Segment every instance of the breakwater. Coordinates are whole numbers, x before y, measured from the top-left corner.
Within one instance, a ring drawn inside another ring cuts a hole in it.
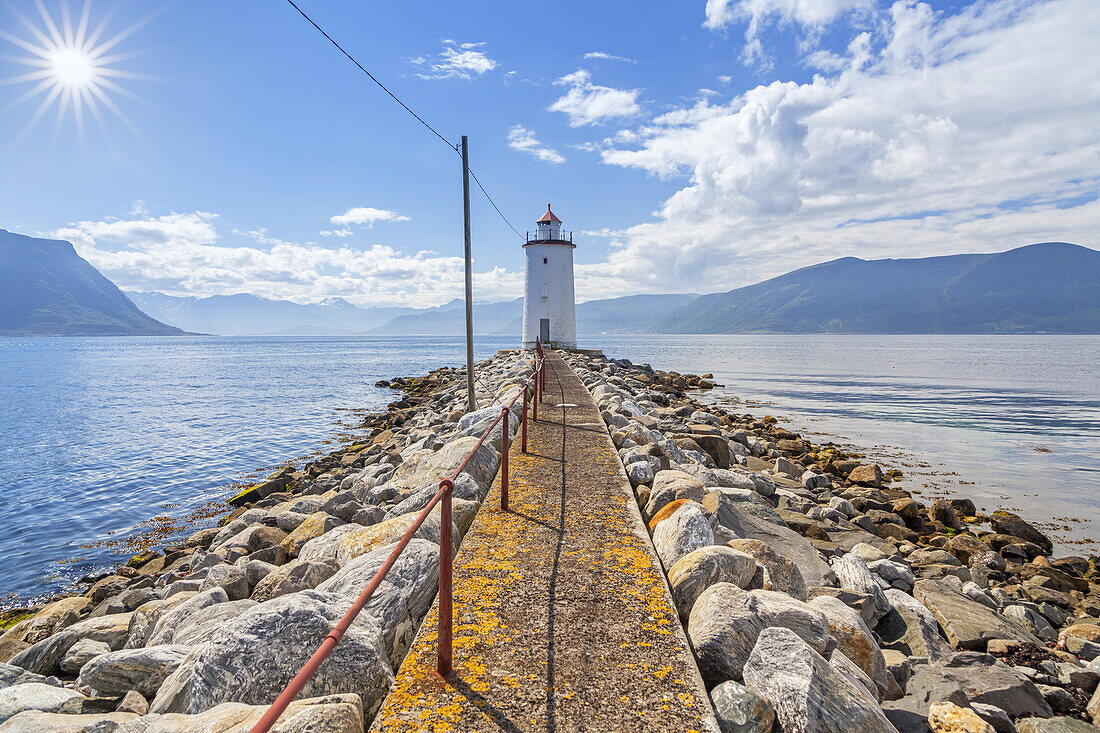
[[[892,486],[890,471],[828,446],[814,445],[774,422],[700,405],[690,392],[712,386],[705,380],[614,360],[568,355],[568,361],[598,403],[667,577],[677,614],[690,640],[720,724],[742,730],[903,730],[973,715],[999,731],[1032,717],[1088,716],[1099,673],[1085,663],[1100,653],[1100,607],[1090,560],[1050,557],[1046,536],[1015,514],[981,517],[964,497],[924,504]],[[284,470],[236,496],[236,511],[181,543],[139,555],[86,590],[15,621],[1,639],[0,730],[128,725],[134,730],[181,730],[220,719],[245,730],[305,660],[384,560],[394,542],[435,492],[436,481],[457,464],[528,373],[529,363],[512,351],[478,364],[480,411],[464,415],[464,373],[450,368],[389,383],[405,396],[368,422],[372,438],[317,459],[300,471]],[[295,719],[334,730],[359,730],[373,719],[433,598],[438,570],[439,516],[429,520],[323,673],[302,693]],[[479,510],[499,465],[499,441],[482,447],[456,484],[454,537],[462,538]]]

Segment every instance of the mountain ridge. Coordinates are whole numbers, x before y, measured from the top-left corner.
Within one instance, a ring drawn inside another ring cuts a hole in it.
[[[183,335],[185,331],[161,322],[145,314],[112,282],[78,254],[68,241],[37,238],[0,229],[0,336],[74,336]]]
[[[995,253],[870,260],[846,257],[802,268],[752,285],[699,297],[660,321],[655,327],[657,332],[690,333],[1100,333],[1100,290],[1094,286],[1100,279],[1100,251],[1064,242],[1042,242]]]

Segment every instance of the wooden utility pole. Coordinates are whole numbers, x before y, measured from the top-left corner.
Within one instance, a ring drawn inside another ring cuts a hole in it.
[[[464,134],[461,139],[461,151],[463,174],[464,232],[465,280],[465,310],[467,389],[468,395],[467,406],[469,413],[477,409],[475,396],[473,363],[472,272],[469,172],[468,157],[468,138]]]

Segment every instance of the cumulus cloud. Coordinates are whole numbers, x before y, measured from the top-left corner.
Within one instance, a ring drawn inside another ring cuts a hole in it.
[[[442,256],[426,250],[409,254],[383,244],[352,245],[343,243],[333,248],[292,242],[273,237],[263,228],[234,233],[245,241],[224,241],[217,229],[218,215],[200,211],[134,218],[76,222],[60,228],[52,235],[72,242],[80,254],[123,289],[154,290],[178,296],[247,293],[271,298],[310,302],[337,295],[361,305],[436,305],[463,294],[463,258]],[[498,268],[475,273],[475,282],[482,297],[508,297],[520,292],[523,275]]]
[[[508,143],[511,148],[531,154],[539,160],[555,164],[563,163],[566,159],[555,150],[542,144],[535,136],[533,132],[520,125],[515,125],[508,132]]]
[[[706,0],[704,26],[713,30],[718,30],[737,23],[746,23],[745,40],[741,56],[745,63],[757,62],[768,65],[760,37],[762,29],[771,22],[786,25],[796,25],[812,36],[816,36],[828,24],[843,16],[852,15],[867,17],[873,16],[875,9],[875,0]]]
[[[618,118],[627,118],[637,116],[642,110],[637,100],[640,90],[619,89],[592,84],[590,72],[582,69],[562,77],[555,81],[556,85],[568,87],[567,92],[550,105],[549,110],[566,114],[569,119],[569,126],[577,127],[602,123]]]
[[[803,83],[777,81],[748,90],[726,103],[700,102],[668,112],[638,128],[638,143],[600,146],[603,162],[686,183],[664,202],[655,221],[635,226],[615,242],[608,262],[585,266],[584,274],[592,283],[630,282],[636,290],[727,289],[837,256],[902,257],[999,250],[1036,241],[1065,240],[1096,247],[1099,218],[1100,90],[1092,70],[1100,64],[1100,5],[1090,0],[1061,0],[1027,6],[1014,1],[979,3],[954,13],[936,13],[924,4],[896,2],[882,28],[856,37],[845,52],[823,65],[837,70]]]
[[[470,80],[475,76],[481,76],[498,67],[498,62],[488,57],[482,49],[486,44],[482,42],[476,43],[458,43],[450,39],[443,39],[443,49],[436,56],[421,56],[410,60],[419,70],[415,75],[423,79],[451,79],[458,78]]]
[[[399,222],[410,221],[409,217],[401,215],[393,211],[368,207],[356,207],[347,210],[344,214],[335,215],[330,218],[330,223],[340,226],[361,225],[371,226],[376,222]],[[348,236],[342,234],[339,236]]]

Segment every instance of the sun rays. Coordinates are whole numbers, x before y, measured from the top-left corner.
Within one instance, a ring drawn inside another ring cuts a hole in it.
[[[92,0],[85,0],[79,16],[74,18],[66,1],[61,1],[59,22],[55,21],[42,0],[33,0],[39,17],[28,16],[8,1],[5,11],[19,23],[10,31],[0,28],[0,39],[19,49],[21,54],[0,56],[4,60],[30,69],[1,79],[0,87],[12,87],[14,96],[0,107],[0,116],[23,106],[33,110],[23,130],[13,143],[18,144],[56,106],[55,134],[70,114],[79,136],[83,138],[86,115],[94,119],[104,134],[108,132],[103,110],[106,110],[136,134],[137,128],[115,100],[119,97],[138,100],[137,96],[118,82],[124,79],[147,79],[145,75],[117,68],[117,64],[139,54],[135,51],[119,52],[118,46],[153,17],[153,12],[113,35],[107,32],[113,9],[93,24],[91,16]]]

